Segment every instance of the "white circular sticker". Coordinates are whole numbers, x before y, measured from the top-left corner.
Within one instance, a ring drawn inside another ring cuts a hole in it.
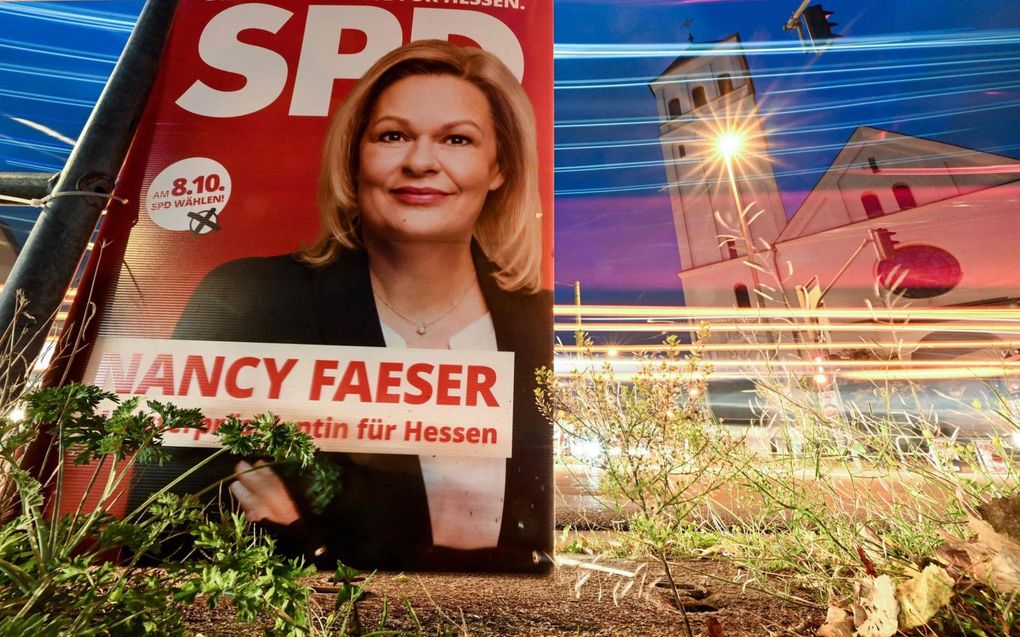
[[[231,191],[231,182],[229,174],[223,165],[213,159],[202,157],[193,157],[178,161],[164,169],[153,179],[144,197],[144,207],[150,218],[160,227],[174,231],[189,231],[199,235],[218,230],[220,226],[220,216],[229,199]]]

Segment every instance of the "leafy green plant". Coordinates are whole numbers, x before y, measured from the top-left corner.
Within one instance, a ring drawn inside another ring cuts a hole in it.
[[[623,378],[588,354],[568,377],[556,379],[549,371],[540,377],[539,404],[563,428],[568,440],[581,440],[600,450],[589,458],[592,474],[580,482],[597,485],[596,494],[628,520],[630,536],[651,551],[672,583],[670,558],[710,555],[738,564],[743,584],[816,609],[874,602],[902,610],[933,581],[952,583],[922,611],[886,618],[905,635],[1010,635],[1018,624],[1014,594],[980,578],[980,567],[946,558],[948,540],[969,543],[974,516],[982,504],[1020,493],[1016,460],[1001,434],[976,444],[944,434],[939,412],[920,401],[921,389],[909,383],[874,385],[863,409],[848,401],[836,408],[809,379],[782,376],[767,364],[760,367],[772,375],[757,379],[758,422],[741,437],[720,430],[701,399],[709,366],[695,354],[687,359],[669,350],[664,356],[639,358],[637,373]],[[1014,404],[1000,395],[992,404],[1000,420],[1019,430]],[[560,542],[564,550],[577,550],[577,543],[566,532]],[[879,635],[871,627],[859,634]],[[882,599],[875,582],[885,585]],[[989,463],[996,455],[1006,462]]]
[[[785,584],[784,594],[807,588],[819,603],[848,605],[860,601],[862,585],[887,576],[899,589],[910,584],[930,564],[948,568],[956,584],[951,598],[916,634],[961,635],[1008,635],[1001,627],[1013,625],[1012,594],[975,582],[972,574],[944,559],[945,541],[968,536],[968,523],[981,503],[1018,493],[1017,466],[1010,461],[991,468],[972,444],[940,434],[939,412],[921,407],[916,385],[875,386],[872,394],[883,403],[879,409],[863,411],[851,404],[836,412],[822,408],[816,391],[803,387],[791,392],[783,379],[764,378],[757,389],[764,405],[759,431],[783,443],[771,447],[776,451],[761,453],[740,470],[740,481],[756,503],[731,512],[745,532],[739,535],[720,527],[721,534],[729,540],[730,553],[753,581]],[[1009,457],[1000,438],[984,442],[1004,458]]]
[[[245,423],[233,417],[216,431],[222,446],[118,520],[110,513],[124,493],[130,471],[138,465],[166,462],[167,455],[160,442],[172,428],[203,428],[200,411],[134,398],[123,402],[96,387],[73,384],[29,393],[24,399],[24,419],[12,418],[10,407],[0,419],[0,474],[4,488],[0,500],[4,517],[0,532],[0,635],[185,635],[181,606],[202,601],[212,607],[222,602],[232,605],[240,622],[268,616],[278,634],[300,635],[309,632],[308,601],[311,593],[298,579],[314,571],[299,560],[281,558],[274,553],[274,540],[260,533],[239,514],[202,505],[196,495],[176,496],[170,489],[219,456],[230,453],[266,457],[281,465],[314,470],[311,489],[327,500],[338,485],[337,475],[319,456],[309,436],[267,414]],[[60,486],[69,463],[93,466],[89,481],[78,500],[67,507]],[[45,429],[53,438],[34,474],[25,468],[25,450]],[[186,558],[161,554],[164,543],[177,539],[191,547]],[[119,564],[109,560],[111,550],[122,552]],[[48,488],[53,495],[49,503],[42,496]],[[108,414],[101,411],[104,405],[113,405]]]
[[[588,349],[577,369],[564,379],[558,379],[551,370],[539,370],[536,397],[542,412],[559,424],[569,441],[582,441],[599,449],[591,461],[599,481],[598,496],[628,519],[629,533],[647,547],[661,564],[683,618],[688,636],[691,632],[669,561],[680,537],[693,526],[712,493],[730,481],[745,463],[741,444],[718,427],[704,402],[708,368],[697,351],[684,357],[678,339],[667,339],[664,354],[639,357],[637,372],[630,378],[619,378],[610,364],[596,361],[590,350],[591,341],[583,334],[578,334],[578,343]]]

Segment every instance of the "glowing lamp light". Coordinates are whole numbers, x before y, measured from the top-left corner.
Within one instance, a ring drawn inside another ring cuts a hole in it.
[[[23,407],[19,405],[15,407],[9,412],[8,417],[12,422],[18,422],[23,421],[26,415],[25,411]]]
[[[817,385],[823,386],[827,384],[829,380],[828,376],[823,373],[819,373],[814,376],[814,380]]]
[[[728,132],[719,136],[716,140],[716,147],[717,151],[724,159],[729,160],[740,154],[743,149],[745,144],[745,140],[744,136],[736,132]]]

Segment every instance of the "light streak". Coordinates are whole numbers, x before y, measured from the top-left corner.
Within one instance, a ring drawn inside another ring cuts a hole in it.
[[[603,364],[609,363],[613,375],[622,378],[634,378],[642,375],[665,379],[682,377],[750,380],[783,377],[817,380],[817,376],[825,375],[825,383],[847,381],[908,380],[985,379],[1020,379],[1020,366],[1006,366],[1000,361],[989,361],[986,365],[972,360],[963,365],[958,361],[925,361],[923,365],[891,365],[883,361],[853,361],[857,365],[849,366],[842,360],[838,364],[821,367],[811,361],[716,361],[691,371],[683,362],[663,367],[661,362],[641,362],[627,363],[601,360],[583,361],[557,359],[554,366],[557,374],[561,376],[572,372],[604,372]],[[651,372],[645,365],[655,365]]]
[[[632,193],[646,193],[663,191],[676,184],[668,182],[653,182],[624,186],[573,188],[559,188],[554,192],[558,196],[578,196]],[[916,112],[910,116],[909,121],[915,123],[920,121],[979,114],[993,111],[1014,109],[1020,105],[1020,99],[990,105],[953,109],[945,109],[927,112]],[[885,119],[875,119],[855,121],[847,121],[836,125],[812,128],[816,133],[856,129],[863,126],[883,128],[894,123],[901,124],[905,121],[901,115]],[[825,174],[833,167],[824,167],[777,171],[773,173],[778,177],[784,177]],[[780,136],[798,134],[771,130],[767,133],[773,141]],[[1016,145],[1005,145],[987,149],[990,152],[1001,152],[1012,149]],[[811,146],[802,146],[800,152],[811,153]],[[570,172],[570,167],[563,167],[557,171]],[[614,124],[600,123],[591,126],[603,126]]]
[[[35,162],[11,159],[7,159],[6,163],[12,166],[27,168],[33,171],[50,172],[58,172],[64,168],[64,164],[44,164]]]
[[[99,53],[92,53],[76,49],[46,45],[35,42],[25,42],[0,38],[0,48],[15,50],[22,54],[36,54],[53,56],[72,59],[78,62],[84,61],[101,63],[112,66],[117,62],[118,57],[114,55],[103,55]]]
[[[949,368],[954,370],[973,369],[993,369],[1012,375],[1020,375],[1020,361],[990,360],[968,360],[964,363],[955,359],[914,361],[908,360],[850,360],[828,359],[823,365],[831,370],[839,371],[857,368],[898,369],[902,368],[919,369]],[[713,359],[707,362],[714,368],[722,368],[729,367],[751,369],[757,368],[772,369],[803,369],[813,373],[818,371],[819,362],[811,360],[782,359],[756,360],[752,359],[730,360]],[[667,365],[674,364],[678,367],[684,367],[688,362],[682,359],[677,361],[665,361]],[[659,361],[655,364],[662,364],[664,361]]]
[[[768,114],[785,116],[815,114],[820,110],[831,110],[854,109],[864,106],[873,106],[893,103],[972,94],[976,92],[995,90],[1008,90],[1020,88],[1020,83],[1016,82],[1006,83],[995,82],[956,86],[950,89],[907,92],[896,93],[885,97],[862,100],[858,98],[842,100],[812,102],[802,105],[770,109]],[[631,117],[570,120],[562,120],[555,123],[556,129],[641,125],[658,125],[662,123],[659,117],[636,116]],[[904,121],[901,114],[895,121]],[[911,122],[917,118],[910,116]]]
[[[26,148],[56,157],[58,152],[65,157],[70,150],[65,146],[12,138],[4,138],[0,137],[0,145],[22,148]]]
[[[977,320],[993,318],[1020,321],[1020,309],[1002,308],[903,308],[899,307],[870,309],[853,307],[808,309],[788,308],[756,308],[664,306],[574,305],[555,305],[554,316],[611,317],[673,319],[743,318],[748,320],[762,318],[853,318],[857,319],[894,318],[920,320],[930,319]]]
[[[0,72],[41,77],[71,81],[77,81],[100,85],[105,85],[108,79],[107,75],[98,75],[79,73],[69,73],[50,68],[35,67],[24,65],[12,65],[0,63]]]
[[[955,323],[951,325],[939,324],[848,324],[832,324],[823,326],[800,324],[782,324],[770,323],[756,324],[734,323],[711,323],[710,332],[801,332],[807,329],[824,331],[865,332],[926,332],[937,331],[970,332],[974,331],[1009,334],[1020,334],[1020,325],[1005,325],[997,323]],[[699,326],[695,324],[633,323],[590,323],[579,326],[582,332],[636,332],[649,333],[688,332],[697,331]],[[554,327],[557,332],[578,332],[578,325],[571,323],[556,323]]]
[[[136,21],[134,17],[107,11],[98,11],[72,7],[51,8],[33,3],[0,2],[0,14],[6,14],[65,25],[70,25],[111,32],[130,34]]]
[[[682,343],[675,346],[657,345],[594,345],[586,348],[574,345],[558,345],[554,348],[556,353],[567,354],[587,353],[602,354],[615,351],[619,354],[653,354],[674,351],[741,352],[802,351],[808,349],[838,350],[845,349],[893,350],[904,349],[987,349],[1007,350],[1020,344],[1020,334],[1016,341],[991,340],[941,341],[937,342],[905,343],[896,341],[801,343],[733,343],[729,344],[711,343]]]
[[[76,144],[76,140],[70,138],[49,127],[27,119],[8,115],[9,119],[38,131],[48,136],[63,142],[72,147]]]
[[[840,380],[848,380],[873,382],[877,381],[968,380],[996,379],[1003,378],[1004,374],[998,370],[986,370],[960,367],[951,369],[902,370],[873,370],[851,371],[837,376],[834,380],[838,385]],[[722,371],[714,370],[710,373],[698,372],[664,372],[656,374],[656,378],[664,380],[755,380],[745,371]],[[648,376],[640,371],[613,371],[611,375],[597,370],[585,369],[562,369],[557,364],[556,375],[560,378],[569,378],[573,372],[580,372],[586,377],[607,379],[611,377],[613,380],[626,382]],[[812,373],[797,377],[806,381],[811,380]],[[768,374],[763,374],[761,378],[768,378]]]
[[[726,57],[736,55],[784,55],[793,53],[804,54],[801,43],[782,40],[733,43],[724,46],[718,43],[681,45],[671,44],[576,44],[562,43],[554,45],[554,58],[563,60],[621,58]],[[1003,29],[983,31],[978,35],[966,30],[899,34],[895,36],[845,37],[826,50],[832,52],[877,50],[940,49],[955,47],[986,47],[1013,46],[1020,43],[1020,31]]]
[[[868,78],[874,79],[876,71],[906,81],[913,81],[950,79],[965,75],[953,73],[896,73],[903,70],[926,69],[948,66],[965,66],[969,68],[979,65],[986,74],[993,74],[1014,71],[1020,58],[1005,56],[990,60],[985,56],[960,56],[918,61],[905,60],[901,63],[876,66],[869,62],[816,65],[795,71],[798,78],[808,79],[815,75],[827,80],[841,74],[866,74]],[[595,79],[559,80],[555,82],[554,90],[597,90],[619,88],[644,87],[650,84],[646,76]],[[845,88],[874,85],[870,80],[859,84],[822,81],[810,86],[803,86],[796,89],[769,91],[769,95],[790,92],[795,93],[832,88]],[[686,75],[684,79],[674,79],[650,82],[662,85],[700,82],[715,79],[710,73]],[[759,70],[754,73],[755,82],[761,82],[774,79],[787,79],[791,74],[788,68],[780,71]],[[733,76],[735,80],[747,77],[741,74]],[[897,80],[885,80],[892,83]]]
[[[838,375],[842,379],[860,381],[956,380],[965,379],[991,379],[1020,376],[1020,372],[1016,372],[1011,370],[1007,373],[1000,369],[982,369],[971,367],[956,367],[958,368],[940,369],[882,370],[872,370],[850,371]]]
[[[1005,174],[1015,174],[1020,173],[1020,164],[998,164],[1000,165],[974,166],[942,167],[935,168],[927,167],[903,168],[887,168],[883,166],[881,171],[883,175],[908,176],[913,175],[917,176],[938,175],[964,175]],[[872,170],[851,169],[847,172],[872,174]]]
[[[51,104],[56,104],[92,109],[94,105],[94,100],[85,100],[62,97],[51,95],[44,95],[39,93],[19,91],[11,89],[0,89],[0,96],[26,100]]]
[[[702,161],[692,152],[682,159],[670,160],[659,159],[622,162],[608,162],[593,164],[560,165],[553,170],[558,174],[600,172],[664,166],[698,165]],[[852,144],[841,144],[807,145],[770,151],[772,159],[798,156],[857,147],[872,147],[886,143],[895,143],[899,140],[891,137],[886,141],[869,140]],[[883,167],[883,174],[925,175],[930,174],[952,174],[952,172],[935,172],[943,169],[923,169],[931,172],[909,172],[914,168],[908,168],[901,172],[893,166],[898,163],[912,163],[922,159],[927,161],[957,158],[972,158],[976,152],[972,150],[961,150],[886,161]],[[871,169],[859,169],[856,163],[843,165],[837,164],[825,168],[789,169],[773,172],[778,177],[786,177],[824,173],[830,171],[871,174]],[[670,182],[677,187],[691,186],[706,183],[721,183],[725,181],[721,177]],[[1019,148],[1020,144],[1001,144],[984,148],[983,152],[1004,154]],[[749,182],[765,180],[769,177],[757,175],[749,175],[742,178]],[[967,167],[961,174],[982,174],[979,167]],[[960,132],[964,130],[949,131],[940,129],[937,134],[942,135],[951,132]],[[988,171],[1005,173],[1014,172],[1003,168]],[[589,145],[588,149],[603,147],[600,145]],[[654,145],[659,145],[661,141],[655,141]],[[649,143],[636,145],[653,145]]]
[[[1020,376],[1020,361],[994,360],[971,360],[963,361],[956,359],[914,361],[906,360],[850,360],[828,359],[822,364],[813,360],[784,359],[713,359],[704,363],[715,369],[732,368],[750,370],[801,370],[808,375],[829,370],[844,376],[852,372],[845,370],[864,369],[898,370],[902,369],[915,370],[992,370],[1004,375]],[[674,360],[647,360],[613,361],[614,369],[638,368],[652,363],[657,370],[661,367],[676,369],[682,369],[688,366],[689,360],[681,358]],[[582,359],[582,366],[587,363]]]

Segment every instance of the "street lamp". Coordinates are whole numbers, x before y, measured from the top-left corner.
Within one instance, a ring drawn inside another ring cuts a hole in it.
[[[724,162],[731,191],[736,209],[736,213],[748,261],[753,264],[753,257],[756,251],[746,218],[744,208],[737,185],[733,165],[735,160],[744,153],[747,143],[747,137],[742,131],[730,130],[719,134],[714,140],[716,152]],[[760,283],[756,267],[751,266],[751,273],[756,307],[762,307],[760,292]]]
[[[716,147],[718,152],[725,160],[730,161],[735,157],[741,153],[745,144],[745,138],[743,134],[735,131],[722,133],[716,140]]]

